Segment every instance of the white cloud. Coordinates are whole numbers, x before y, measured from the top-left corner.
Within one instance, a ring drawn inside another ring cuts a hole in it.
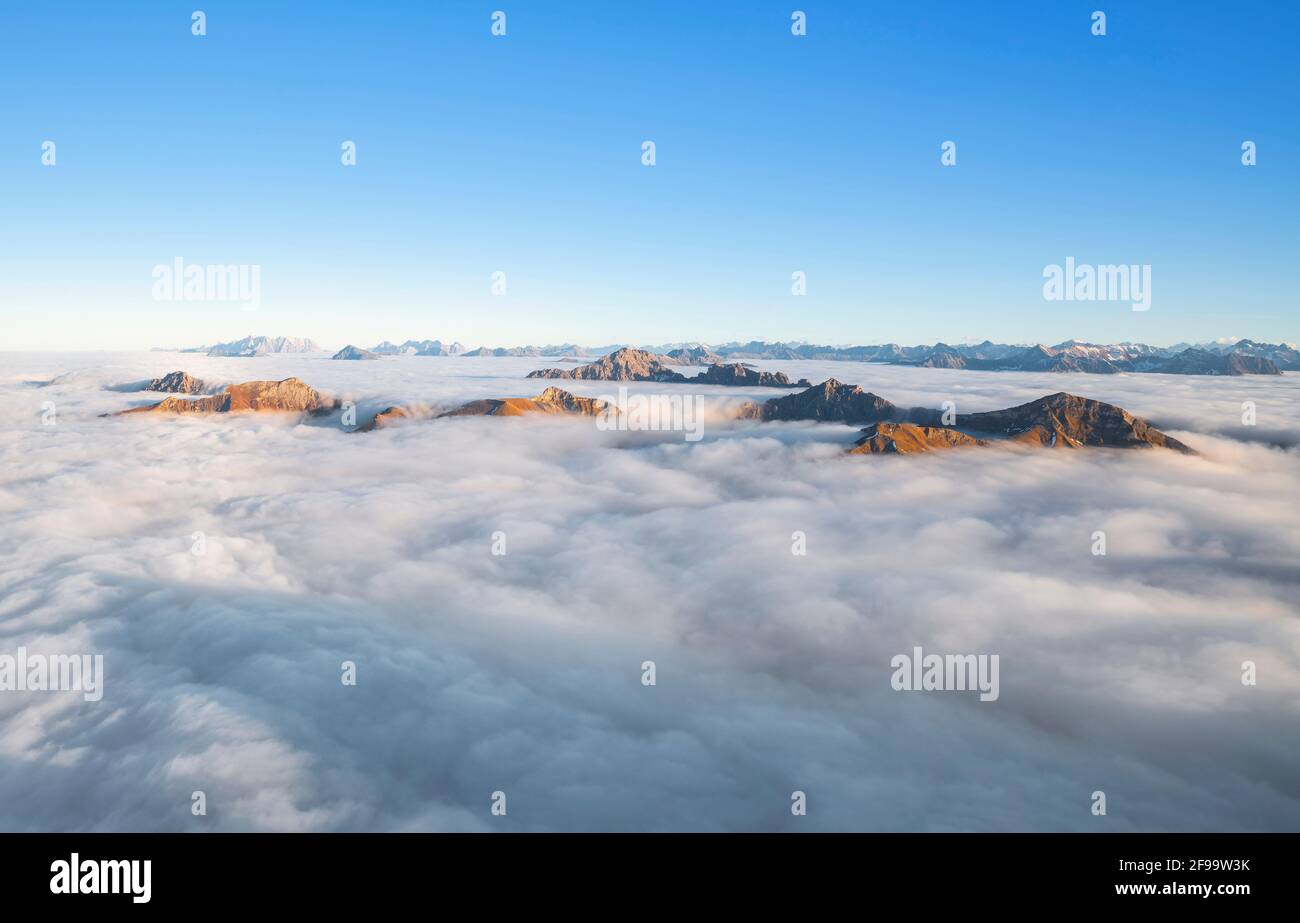
[[[1300,453],[1242,439],[1240,401],[1257,401],[1260,424],[1288,446],[1300,435],[1297,377],[1229,379],[971,373],[826,363],[759,363],[795,375],[855,382],[905,406],[957,400],[959,413],[997,408],[1063,389],[1114,402],[1169,428],[1204,457],[1156,451],[1021,453],[990,449],[914,458],[846,457],[851,427],[712,425],[701,444],[598,431],[590,421],[471,418],[417,423],[365,435],[259,417],[204,419],[98,418],[144,397],[103,388],[181,368],[212,381],[295,375],[371,409],[411,399],[442,406],[477,397],[534,395],[543,383],[521,380],[538,360],[409,359],[360,364],[298,358],[215,360],[200,356],[3,356],[0,369],[0,647],[103,652],[106,690],[99,704],[53,694],[0,692],[0,824],[7,829],[1035,829],[1294,829],[1300,826],[1300,755],[1291,743],[1300,701],[1300,627],[1295,606]],[[891,692],[889,658],[912,648],[1001,655],[1000,700]],[[779,392],[701,389],[720,402]],[[792,790],[809,792],[809,817],[789,815]],[[1107,791],[1109,816],[1089,815],[1089,794]],[[508,817],[489,815],[490,793],[507,791]],[[190,815],[190,793],[208,792],[208,817]],[[357,662],[359,685],[340,685],[340,661]],[[1258,663],[1259,686],[1240,685],[1243,659]],[[657,662],[658,686],[640,685],[640,663]],[[792,531],[807,533],[808,556],[790,555]],[[1090,554],[1092,532],[1107,532],[1108,556]],[[41,426],[41,402],[57,404],[58,424]],[[608,384],[572,382],[573,391],[596,397]],[[507,533],[507,555],[489,553],[496,530]],[[207,554],[190,554],[192,532],[206,533]]]

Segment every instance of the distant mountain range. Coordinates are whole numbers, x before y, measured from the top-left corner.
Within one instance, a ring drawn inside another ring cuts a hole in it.
[[[952,346],[944,343],[908,347],[895,344],[837,347],[755,341],[744,344],[724,344],[710,348],[713,353],[727,359],[788,359],[874,362],[935,368],[1110,374],[1121,372],[1154,372],[1207,375],[1273,374],[1300,369],[1300,353],[1293,344],[1265,344],[1243,339],[1232,343],[1191,344],[1181,343],[1171,347],[1157,347],[1139,343],[1093,344],[1071,340],[1051,346],[997,344],[987,340],[981,344]]]
[[[307,338],[254,336],[250,335],[239,340],[223,343],[180,349],[185,353],[201,353],[215,357],[254,357],[274,354],[323,352],[324,350],[312,340]]]
[[[697,343],[634,347],[655,355],[663,365],[721,365],[746,360],[803,360],[872,362],[933,368],[983,370],[1110,374],[1122,372],[1156,372],[1172,374],[1215,375],[1277,374],[1300,370],[1300,352],[1294,344],[1270,344],[1244,339],[1229,343],[1178,344],[1165,348],[1140,343],[1096,344],[1070,340],[1050,346],[985,342],[973,345],[942,344],[907,346],[892,343],[857,346],[821,346],[802,343],[734,342],[710,346]],[[386,340],[367,351],[354,346],[346,348],[338,358],[362,358],[371,353],[378,356],[408,356],[593,358],[622,348],[616,345],[589,349],[569,344],[467,350],[461,343],[436,340],[408,340],[398,345]],[[323,351],[314,341],[305,338],[250,336],[236,341],[183,350],[225,357],[243,357]]]
[[[441,341],[436,340],[408,340],[399,345],[385,341],[373,347],[368,351],[380,356],[410,355],[429,356],[450,356],[461,355],[465,354],[465,348],[462,344],[455,342],[445,346]]]
[[[1154,372],[1172,374],[1218,375],[1279,374],[1284,370],[1300,370],[1300,352],[1288,344],[1260,344],[1244,340],[1232,345],[1211,344],[1195,347],[1183,344],[1170,348],[1158,348],[1143,344],[1100,345],[1069,341],[1050,347],[1041,344],[1025,348],[1011,347],[986,342],[977,346],[952,347],[942,343],[912,350],[900,349],[898,355],[875,360],[907,365],[941,368],[1108,374],[1123,372]]]
[[[756,370],[742,363],[712,364],[691,379],[669,368],[678,362],[670,355],[658,355],[632,347],[623,347],[593,362],[570,369],[549,368],[530,372],[527,378],[616,381],[643,381],[709,384],[729,386],[792,387],[809,387],[810,383],[806,378],[793,383],[785,373]]]

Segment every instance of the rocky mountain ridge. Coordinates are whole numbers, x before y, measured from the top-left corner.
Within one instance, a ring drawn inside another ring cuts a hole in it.
[[[322,348],[309,338],[253,336],[250,335],[242,339],[226,343],[219,343],[209,347],[201,347],[195,350],[184,350],[191,352],[204,352],[211,357],[256,357],[277,354],[323,352]]]
[[[1196,454],[1192,449],[1117,406],[1060,391],[1016,407],[980,413],[954,414],[946,421],[944,412],[925,407],[902,408],[861,388],[830,379],[799,393],[775,398],[760,404],[746,403],[735,412],[738,419],[760,421],[809,421],[867,425],[854,448],[863,453],[905,453],[966,445],[978,445],[1001,441],[1022,445],[1055,448],[1104,447],[1114,448],[1163,447],[1185,454]]]
[[[167,397],[162,401],[151,405],[120,411],[117,415],[145,413],[197,414],[225,413],[250,411],[257,412],[319,413],[335,409],[339,406],[338,401],[328,399],[299,379],[292,377],[278,381],[253,381],[229,385],[217,394],[193,398]]]
[[[746,402],[732,412],[734,420],[764,422],[807,421],[865,426],[851,451],[856,454],[904,454],[1003,442],[1023,446],[1053,448],[1105,447],[1110,448],[1159,447],[1190,455],[1194,450],[1117,406],[1062,391],[1004,410],[959,414],[923,407],[903,408],[860,387],[830,379],[798,392],[759,403]],[[121,411],[118,415],[143,413],[196,414],[243,412],[284,412],[319,414],[340,408],[340,402],[322,395],[295,377],[277,381],[254,381],[229,385],[216,394],[198,397],[170,396],[155,404]],[[599,400],[585,397],[551,386],[535,397],[479,399],[437,414],[415,405],[389,405],[357,429],[365,431],[382,428],[400,420],[428,417],[563,415],[597,417],[618,410]],[[180,370],[150,383],[190,388],[199,383]],[[654,370],[653,357],[646,363],[637,356],[638,368]]]
[[[630,347],[624,347],[588,364],[569,369],[549,368],[530,372],[527,378],[615,381],[644,381],[683,384],[707,384],[729,386],[787,387],[809,387],[810,383],[805,378],[793,384],[785,373],[756,370],[742,363],[712,364],[692,378],[672,370],[673,359],[665,355],[658,355]]]

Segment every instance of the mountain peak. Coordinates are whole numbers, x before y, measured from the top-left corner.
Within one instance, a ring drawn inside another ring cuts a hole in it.
[[[857,386],[843,384],[835,379],[828,379],[801,392],[770,400],[760,406],[758,414],[762,420],[813,420],[852,423],[870,423],[889,420],[896,416],[897,409],[894,404]]]
[[[339,402],[329,400],[297,378],[292,377],[277,381],[252,381],[231,385],[214,395],[190,399],[169,397],[156,404],[125,410],[121,414],[142,413],[223,413],[253,411],[270,412],[316,413],[335,408]]]
[[[957,428],[997,434],[1014,442],[1057,447],[1099,446],[1120,447],[1161,446],[1186,454],[1196,454],[1190,448],[1117,406],[1065,392],[1057,392],[1024,404],[1003,410],[959,415],[956,421]]]
[[[207,349],[207,355],[217,357],[255,357],[283,353],[306,353],[323,351],[314,341],[308,338],[287,337],[281,336],[273,337],[249,335],[241,339],[227,343],[219,343]]]
[[[350,344],[334,354],[331,358],[334,360],[377,360],[381,358],[380,355],[375,352],[368,350]]]
[[[599,359],[586,365],[570,369],[549,368],[530,372],[528,378],[618,381],[639,381],[686,382],[686,377],[672,370],[667,364],[673,360],[633,347],[622,347]]]

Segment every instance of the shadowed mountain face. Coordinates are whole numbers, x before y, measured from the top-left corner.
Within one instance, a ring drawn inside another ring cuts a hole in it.
[[[1057,447],[1099,446],[1123,448],[1142,446],[1166,447],[1186,454],[1196,454],[1192,449],[1116,406],[1062,392],[1016,407],[997,411],[956,416],[951,427],[944,424],[941,411],[925,408],[904,409],[860,388],[829,379],[802,392],[769,400],[762,404],[746,403],[735,413],[738,419],[765,421],[789,421],[804,420],[869,425],[854,449],[863,453],[897,452],[901,454],[938,448],[989,443],[968,435],[972,431],[1000,440],[1038,446]]]
[[[829,379],[802,392],[768,400],[760,405],[746,404],[740,413],[741,418],[774,421],[812,420],[826,422],[861,424],[889,421],[900,421],[911,415],[889,401],[855,386]],[[938,417],[938,411],[920,410],[923,415]]]
[[[661,357],[636,348],[622,348],[589,364],[571,369],[550,368],[529,372],[528,378],[618,381],[650,381],[684,383],[687,379],[667,366]]]
[[[1058,447],[1099,446],[1115,447],[1160,446],[1187,454],[1195,454],[1190,448],[1116,406],[1062,392],[1022,405],[1004,410],[956,416],[956,424],[958,428],[993,434],[1021,443]]]
[[[195,394],[203,392],[206,387],[204,382],[191,376],[186,372],[178,370],[159,378],[152,379],[141,390],[172,393]]]
[[[950,428],[922,426],[909,423],[878,423],[866,428],[850,450],[848,454],[915,454],[932,450],[968,446],[982,446],[990,444]]]
[[[255,381],[230,385],[216,395],[191,399],[168,397],[158,404],[122,411],[121,414],[142,413],[220,413],[248,411],[313,413],[332,409],[338,404],[329,400],[297,378],[289,378],[279,381]]]
[[[806,378],[793,384],[785,373],[760,371],[740,363],[714,364],[689,381],[695,383],[731,386],[798,387],[806,388],[812,386]]]

